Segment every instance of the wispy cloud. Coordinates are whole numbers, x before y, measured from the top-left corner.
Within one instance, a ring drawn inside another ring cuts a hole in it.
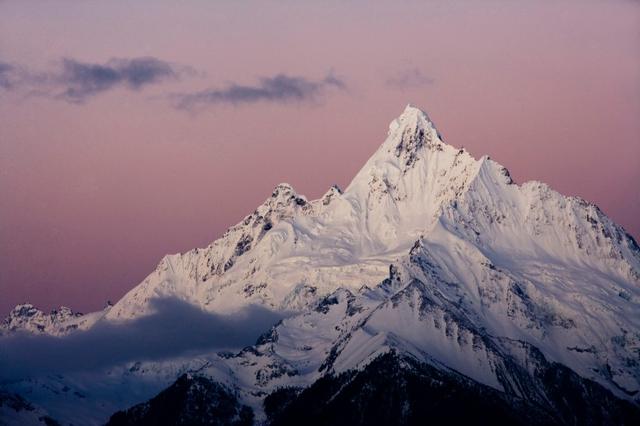
[[[385,82],[387,86],[401,90],[421,87],[431,85],[436,81],[434,79],[426,75],[418,68],[410,68],[412,69],[405,70],[389,78]]]
[[[103,64],[83,62],[69,58],[62,59],[54,69],[43,71],[33,71],[24,67],[0,61],[0,87],[6,90],[21,90],[74,103],[81,103],[98,94],[119,87],[135,90],[139,90],[145,86],[171,80],[176,80],[191,69],[180,66],[152,57],[141,57],[128,59],[114,58]]]
[[[13,85],[13,80],[14,66],[8,63],[0,61],[0,88],[6,89],[10,89]]]
[[[59,79],[60,83],[65,87],[61,95],[71,102],[81,102],[94,95],[116,87],[124,87],[134,90],[138,90],[144,86],[170,79],[178,79],[179,72],[175,66],[167,62],[151,57],[129,59],[113,59],[105,64],[97,64],[85,63],[66,58],[63,62],[63,69]]]
[[[19,64],[0,60],[0,92],[3,90],[9,91],[18,88],[26,83],[27,80],[33,79],[36,77],[30,73],[24,67]]]
[[[259,102],[285,103],[292,102],[304,102],[317,100],[319,96],[329,89],[346,90],[346,85],[343,80],[331,74],[320,80],[315,81],[299,76],[291,76],[284,74],[279,74],[273,77],[262,77],[256,85],[243,85],[236,83],[231,83],[223,88],[211,88],[196,92],[176,94],[171,96],[174,106],[180,109],[195,110],[218,104],[247,104]]]
[[[72,58],[62,58],[53,68],[43,71],[34,71],[18,64],[0,61],[0,90],[10,90],[80,104],[102,93],[118,88],[137,91],[147,86],[179,79],[186,75],[194,75],[195,71],[189,67],[178,65],[152,57],[140,57],[127,59],[118,58],[102,63],[83,62]],[[279,103],[302,102],[316,102],[329,90],[343,91],[347,89],[346,83],[340,78],[331,73],[319,80],[315,80],[281,73],[274,76],[260,78],[255,85],[232,82],[222,87],[212,87],[198,91],[175,93],[168,96],[172,105],[179,109],[195,111],[217,104],[230,104],[235,105],[262,102]]]

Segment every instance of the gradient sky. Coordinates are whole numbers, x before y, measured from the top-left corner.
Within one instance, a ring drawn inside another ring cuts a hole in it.
[[[477,157],[486,153],[507,167],[518,182],[537,178],[567,195],[578,195],[595,203],[637,238],[640,234],[640,2],[618,1],[318,2],[145,2],[0,1],[0,317],[16,304],[27,301],[47,310],[62,304],[83,311],[100,309],[108,299],[115,301],[152,271],[163,255],[206,245],[268,197],[276,183],[287,181],[308,198],[318,197],[334,182],[344,187],[386,136],[387,125],[410,102],[427,111],[448,143],[464,147]],[[152,64],[140,69],[139,58]]]

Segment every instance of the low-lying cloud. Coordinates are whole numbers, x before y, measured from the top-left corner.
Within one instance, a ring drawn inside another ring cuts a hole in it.
[[[63,337],[19,334],[0,338],[0,380],[12,380],[73,371],[98,371],[113,366],[135,361],[167,359],[193,352],[231,350],[236,350],[255,343],[256,339],[284,316],[259,306],[251,306],[231,315],[220,315],[208,313],[190,304],[172,299],[159,299],[154,302],[155,314],[122,324],[99,322],[89,330],[76,332]]]
[[[329,89],[346,90],[346,84],[339,78],[330,74],[323,79],[315,81],[299,76],[291,76],[284,74],[279,74],[272,77],[262,77],[256,85],[243,85],[232,82],[223,88],[211,88],[196,92],[171,95],[175,107],[180,109],[193,110],[200,109],[207,106],[219,104],[248,104],[260,102],[283,103],[316,101],[320,95]]]

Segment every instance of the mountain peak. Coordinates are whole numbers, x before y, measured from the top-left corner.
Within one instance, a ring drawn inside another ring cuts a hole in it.
[[[413,167],[418,160],[424,157],[427,152],[436,150],[441,151],[443,147],[442,139],[435,126],[427,114],[420,109],[408,104],[400,116],[390,123],[387,138],[378,151],[369,161],[371,162],[394,163],[400,170],[405,171]]]
[[[275,206],[281,206],[279,207],[287,206],[293,204],[300,206],[303,206],[307,204],[307,200],[302,196],[298,195],[298,194],[290,184],[286,183],[279,183],[274,189],[272,193],[271,198],[267,200],[266,204],[272,207]]]
[[[0,322],[0,336],[6,333],[20,331],[25,331],[35,333],[48,333],[54,335],[61,335],[79,327],[79,322],[83,314],[72,311],[70,308],[62,306],[47,313],[46,313],[29,303],[25,303],[16,306],[5,320]]]
[[[428,118],[428,114],[423,110],[416,106],[410,103],[408,103],[400,117],[402,117],[406,115],[416,115]]]
[[[425,111],[408,104],[400,116],[391,122],[389,126],[389,132],[387,140],[383,146],[385,151],[393,154],[403,163],[405,167],[409,167],[414,164],[423,148],[434,149],[440,149],[442,146],[442,140],[435,126]]]
[[[408,103],[401,115],[391,122],[389,127],[391,133],[399,129],[405,129],[410,128],[414,129],[423,128],[431,128],[435,129],[435,126],[425,111]]]
[[[337,197],[339,197],[343,193],[341,189],[340,189],[338,185],[335,184],[330,187],[330,189],[322,196],[321,200],[323,205],[327,205],[332,202],[331,201]]]
[[[43,312],[38,309],[33,305],[29,303],[24,303],[18,305],[14,307],[10,313],[8,320],[11,318],[16,318],[21,317],[26,318],[35,316],[39,314],[43,314]]]
[[[286,191],[295,192],[295,191],[291,184],[284,182],[277,184],[274,189],[274,193],[278,192],[280,190]]]

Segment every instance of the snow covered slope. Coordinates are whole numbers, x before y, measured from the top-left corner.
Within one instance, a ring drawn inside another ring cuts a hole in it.
[[[266,396],[283,386],[309,387],[323,377],[362,369],[386,353],[400,354],[439,371],[456,374],[495,391],[543,407],[550,413],[571,409],[548,380],[549,375],[561,375],[584,391],[583,400],[608,395],[637,404],[640,399],[640,249],[633,239],[594,205],[575,197],[565,197],[539,182],[514,183],[506,169],[486,156],[476,160],[464,150],[445,144],[427,114],[410,105],[391,125],[386,139],[343,192],[334,186],[320,199],[310,201],[282,183],[262,205],[208,247],[164,257],[155,271],[108,310],[90,317],[97,321],[122,325],[153,314],[156,298],[173,298],[215,314],[231,314],[254,304],[291,314],[254,345],[237,354],[203,354],[198,358],[145,363],[146,381],[168,384],[167,375],[197,371],[237,392],[242,402],[253,408],[257,419],[266,419],[261,406]],[[47,408],[47,401],[60,401],[61,396],[48,393],[32,384],[14,383],[9,390],[39,395],[36,403],[59,415],[61,410]],[[91,397],[91,386],[84,386],[87,407],[105,394],[104,388]],[[65,330],[78,319],[68,319],[40,331]],[[124,366],[110,371],[111,378],[130,370]]]
[[[63,306],[46,314],[29,303],[18,305],[11,311],[9,315],[0,325],[0,336],[18,332],[23,332],[37,334],[45,334],[55,336],[60,336],[65,335],[77,330],[85,330],[93,326],[98,320],[104,316],[111,306],[109,305],[102,311],[86,314],[74,312],[69,308]]]
[[[384,277],[389,263],[407,251],[419,236],[440,235],[442,228],[476,246],[490,257],[511,259],[513,264],[519,264],[521,259],[545,263],[550,260],[561,269],[567,266],[589,275],[593,273],[621,284],[638,282],[640,265],[637,248],[631,238],[594,206],[576,198],[564,197],[540,183],[530,182],[520,186],[513,184],[506,169],[486,157],[476,160],[467,153],[444,143],[427,115],[409,105],[400,117],[391,123],[388,137],[343,193],[334,186],[319,200],[309,202],[286,184],[278,185],[271,196],[251,214],[208,247],[165,257],[155,271],[114,306],[107,316],[110,320],[129,319],[150,313],[149,301],[155,297],[177,297],[210,311],[229,312],[255,302],[276,310],[300,310],[339,287],[356,289],[363,285],[375,285]]]
[[[235,355],[211,358],[198,372],[220,383],[237,387],[246,403],[253,407],[258,419],[264,419],[262,400],[283,387],[307,388],[322,378],[362,370],[385,354],[397,354],[428,365],[449,375],[460,375],[511,397],[542,407],[552,416],[574,408],[563,399],[568,391],[575,400],[582,400],[603,412],[593,395],[600,394],[603,399],[633,400],[637,395],[636,388],[624,388],[618,382],[637,383],[638,370],[633,347],[622,362],[615,361],[617,349],[606,342],[602,346],[585,348],[575,343],[583,338],[583,331],[574,326],[570,332],[551,315],[527,319],[526,314],[541,307],[538,300],[529,298],[520,288],[508,287],[503,291],[507,307],[504,313],[486,312],[484,303],[474,303],[457,281],[449,281],[422,241],[418,241],[401,264],[391,266],[388,278],[374,289],[363,288],[357,294],[342,288],[321,301],[314,310],[286,319],[261,338],[256,345]],[[511,330],[491,326],[497,322],[514,323]],[[486,263],[487,274],[498,273]],[[575,389],[561,387],[575,382]],[[493,316],[505,316],[502,321],[496,320]],[[525,330],[516,331],[520,323]],[[549,376],[564,377],[550,380]]]

